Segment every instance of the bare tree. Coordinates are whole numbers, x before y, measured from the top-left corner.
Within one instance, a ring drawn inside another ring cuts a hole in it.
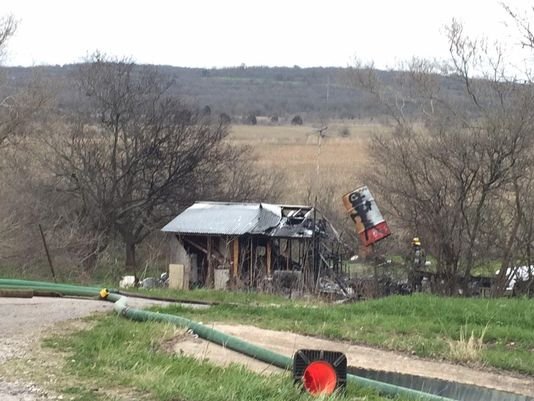
[[[5,16],[0,18],[0,58],[4,55],[7,44],[9,40],[14,34],[17,28],[17,23],[14,16]]]
[[[0,207],[0,219],[2,227],[0,231],[0,260],[4,263],[23,266],[31,262],[38,265],[39,257],[43,254],[38,235],[37,224],[42,223],[53,232],[61,224],[63,215],[69,209],[64,207],[56,191],[52,189],[46,175],[42,173],[36,165],[35,148],[32,148],[33,141],[24,141],[25,136],[48,128],[45,117],[52,115],[51,100],[48,85],[37,73],[29,83],[23,87],[13,88],[7,80],[2,80],[0,87],[0,148],[2,152],[0,167],[1,174],[0,189],[2,200]],[[17,23],[13,16],[0,18],[0,58],[4,57],[7,44],[16,31]],[[55,253],[60,247],[68,253],[73,244],[73,235],[48,237]],[[84,240],[80,239],[79,243],[84,244]]]
[[[14,118],[16,114],[14,104],[15,101],[13,97],[2,95],[0,98],[0,146],[3,145],[18,123],[19,119]],[[16,28],[16,22],[13,16],[8,16],[0,18],[0,60],[4,56],[6,47],[9,40],[15,32]]]
[[[50,108],[53,98],[49,89],[40,77],[36,77],[28,86],[11,95],[5,97],[0,104],[0,148],[4,148],[8,146],[17,144],[20,140],[33,131],[37,129],[37,121],[43,118],[45,112],[54,113]]]
[[[129,60],[111,60],[97,53],[90,62],[82,67],[78,79],[80,91],[86,102],[82,111],[68,121],[68,134],[42,138],[55,155],[50,166],[57,175],[59,189],[71,194],[80,206],[80,210],[90,224],[86,229],[105,233],[109,241],[117,233],[125,245],[126,266],[133,272],[137,271],[136,248],[151,232],[160,228],[170,217],[199,197],[221,195],[221,181],[227,172],[227,167],[242,161],[242,153],[223,140],[227,134],[227,124],[222,121],[212,121],[209,115],[188,107],[175,98],[168,95],[172,82],[166,81],[154,68],[137,66]]]
[[[219,182],[214,188],[217,192],[212,194],[212,197],[217,199],[231,201],[270,202],[278,202],[282,194],[283,172],[275,168],[271,168],[267,171],[259,168],[256,164],[257,161],[252,148],[248,146],[233,145],[232,148],[232,156],[227,159],[232,162],[226,163],[226,169],[219,178]]]
[[[534,123],[534,92],[531,85],[521,84],[514,79],[506,76],[503,54],[498,47],[492,50],[481,41],[472,41],[465,37],[461,26],[454,22],[448,30],[451,56],[450,75],[445,77],[437,74],[445,68],[430,63],[416,60],[409,64],[407,71],[399,75],[399,82],[389,86],[382,84],[372,68],[356,69],[353,75],[354,82],[372,94],[381,105],[395,128],[391,134],[376,137],[371,144],[374,171],[370,178],[386,201],[386,209],[414,235],[423,236],[430,252],[437,258],[440,281],[444,283],[443,291],[452,295],[459,287],[467,290],[467,281],[475,265],[486,258],[501,259],[504,267],[513,259],[514,243],[506,240],[502,247],[493,245],[492,220],[499,217],[504,230],[515,238],[522,211],[509,202],[524,187],[522,181],[533,147]],[[461,84],[463,95],[454,99],[447,98],[440,91],[439,81]],[[507,213],[499,213],[505,205],[509,205]]]
[[[31,130],[34,118],[38,111],[42,110],[50,102],[50,94],[43,81],[40,77],[35,76],[31,82],[24,88],[16,90],[6,90],[5,85],[0,86],[0,148],[4,147],[15,142],[26,134]],[[17,22],[13,16],[0,18],[0,60],[3,58],[9,39],[14,35],[17,28]]]

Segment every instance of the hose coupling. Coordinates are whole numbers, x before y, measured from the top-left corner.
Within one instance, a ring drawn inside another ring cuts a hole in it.
[[[102,288],[99,293],[100,299],[106,299],[108,297],[109,293],[108,289],[106,288]]]

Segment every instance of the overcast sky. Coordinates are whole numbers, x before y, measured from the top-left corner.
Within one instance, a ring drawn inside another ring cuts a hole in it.
[[[64,64],[83,61],[85,56],[97,50],[116,56],[128,56],[140,63],[161,64],[207,68],[242,65],[293,66],[348,66],[355,57],[366,61],[373,60],[379,68],[395,67],[397,63],[415,56],[440,59],[447,56],[447,44],[443,28],[454,18],[462,22],[470,33],[501,39],[510,50],[518,41],[513,29],[504,25],[510,23],[500,1],[490,0],[367,0],[261,0],[144,0],[0,0],[0,15],[13,14],[19,21],[19,28],[9,44],[7,57],[3,63],[10,65]],[[532,6],[528,0],[508,0],[507,4],[520,11]]]

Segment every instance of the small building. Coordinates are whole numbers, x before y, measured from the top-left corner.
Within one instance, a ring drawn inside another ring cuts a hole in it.
[[[340,268],[340,246],[339,235],[329,222],[311,206],[284,205],[256,203],[196,202],[167,224],[162,230],[170,235],[170,264],[184,265],[184,271],[188,272],[185,285],[189,287],[230,288],[257,288],[267,290],[271,288],[314,289],[320,274]]]

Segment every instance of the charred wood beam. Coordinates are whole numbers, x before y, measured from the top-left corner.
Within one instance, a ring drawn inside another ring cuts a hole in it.
[[[207,265],[208,263],[207,270],[207,276],[206,283],[209,288],[214,288],[214,267],[213,265],[212,258],[216,256],[212,254],[212,239],[211,237],[207,237]]]
[[[328,262],[322,254],[323,253],[319,253],[319,256],[320,258],[329,269],[330,267],[330,266]]]
[[[253,248],[253,240],[251,237],[249,240],[250,251],[249,249],[249,286],[252,287],[253,283],[254,266],[253,263],[253,253],[254,255]]]
[[[240,239],[236,238],[233,241],[233,274],[234,278],[237,278],[239,273],[239,240]]]
[[[270,278],[271,274],[271,258],[272,246],[271,241],[268,241],[266,245],[266,264],[267,274]]]
[[[187,238],[183,238],[183,241],[190,245],[198,250],[199,250],[207,255],[208,253],[208,249],[207,249],[193,241]],[[225,262],[225,259],[223,255],[222,255],[217,251],[213,249],[211,249],[210,256],[220,262],[223,263]],[[209,238],[208,241],[210,241]]]
[[[334,280],[339,286],[345,295],[345,296],[349,296],[349,293],[347,288],[344,284],[339,278],[337,274],[334,271],[334,275],[333,273]],[[329,264],[322,254],[319,254],[320,257],[327,267],[330,267]]]

